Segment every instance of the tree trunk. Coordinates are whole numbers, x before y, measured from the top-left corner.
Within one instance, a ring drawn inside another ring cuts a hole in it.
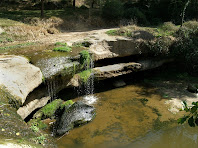
[[[95,0],[92,0],[91,7],[92,9],[94,6]]]
[[[188,6],[191,0],[188,0],[185,5],[181,15],[182,16],[181,25],[182,26],[183,26],[185,14],[186,9]]]
[[[76,4],[76,0],[73,0],[73,7],[75,10]]]
[[[44,15],[44,0],[41,0],[41,16],[43,19]]]

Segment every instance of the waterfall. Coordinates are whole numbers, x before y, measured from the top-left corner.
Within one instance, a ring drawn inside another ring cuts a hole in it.
[[[94,94],[94,73],[92,72],[88,80],[84,85],[85,89],[85,96],[83,97],[84,101],[88,104],[94,104],[97,100],[97,98]],[[94,67],[94,62],[92,58],[91,57],[90,64],[90,69],[93,69]]]
[[[48,93],[48,94],[50,97],[51,98],[50,101],[54,101],[52,100],[56,99],[56,87],[57,83],[56,85],[56,80],[49,80],[46,82]]]

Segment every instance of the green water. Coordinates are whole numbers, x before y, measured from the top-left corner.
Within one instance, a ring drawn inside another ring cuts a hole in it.
[[[89,148],[98,147],[105,148],[112,147],[147,148],[157,148],[161,147],[166,148],[185,148],[188,146],[193,148],[197,148],[198,136],[198,128],[191,128],[187,126],[178,126],[176,120],[181,116],[183,116],[182,113],[177,115],[170,113],[164,103],[165,99],[155,93],[155,90],[139,85],[129,85],[124,87],[105,91],[94,94],[98,98],[94,105],[97,111],[97,115],[95,119],[90,123],[86,125],[76,128],[69,132],[69,134],[57,139],[57,143],[59,148],[69,148],[74,147]],[[73,101],[80,100],[85,100],[82,98],[77,98]],[[147,99],[149,101],[144,101]]]

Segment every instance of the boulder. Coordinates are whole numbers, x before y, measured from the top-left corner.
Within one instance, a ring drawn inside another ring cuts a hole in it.
[[[96,115],[96,112],[94,107],[88,105],[83,103],[84,102],[79,101],[77,102],[76,102],[63,112],[62,116],[56,121],[54,130],[54,134],[57,135],[63,135],[63,134],[77,126],[80,126],[89,122],[93,120]]]
[[[30,102],[24,106],[19,108],[17,111],[17,113],[22,117],[20,118],[24,119],[29,115],[35,110],[38,108],[40,108],[46,105],[47,103],[50,99],[49,95],[48,97],[44,97],[40,99],[36,99]]]
[[[0,86],[5,88],[6,91],[13,96],[12,98],[16,105],[16,107],[18,107],[24,103],[28,94],[32,91],[42,83],[42,74],[39,68],[29,63],[28,59],[24,57],[11,55],[1,55],[0,58]]]

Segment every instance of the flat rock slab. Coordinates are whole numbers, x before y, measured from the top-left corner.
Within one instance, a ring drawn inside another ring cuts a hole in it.
[[[29,63],[28,59],[24,57],[19,56],[7,55],[9,56],[1,55],[0,58],[0,86],[3,86],[13,97],[18,104],[21,105],[25,102],[27,95],[42,83],[42,74],[39,68]]]
[[[104,79],[109,78],[116,77],[120,75],[127,74],[132,72],[137,71],[141,69],[141,64],[132,62],[130,63],[122,63],[111,65],[101,67],[97,67],[93,69],[94,76],[97,78],[102,78]]]

